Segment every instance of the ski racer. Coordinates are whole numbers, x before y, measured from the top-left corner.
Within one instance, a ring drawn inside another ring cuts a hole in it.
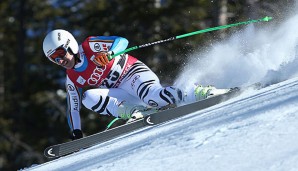
[[[128,45],[128,40],[122,37],[114,36],[91,36],[87,38],[79,45],[71,33],[65,30],[57,29],[48,33],[44,39],[43,44],[43,50],[46,57],[52,62],[66,69],[66,84],[68,108],[67,111],[67,117],[72,136],[72,139],[78,139],[83,137],[81,126],[80,113],[81,103],[87,108],[99,114],[113,116],[130,121],[141,118],[148,113],[152,112],[156,109],[172,105],[176,105],[182,102],[192,102],[204,99],[212,95],[225,93],[229,89],[217,89],[211,86],[204,87],[202,86],[196,86],[192,91],[184,92],[179,88],[172,86],[165,87],[161,86],[160,81],[154,72],[143,63],[132,56],[127,54],[119,55],[110,60],[110,56],[126,49]]]

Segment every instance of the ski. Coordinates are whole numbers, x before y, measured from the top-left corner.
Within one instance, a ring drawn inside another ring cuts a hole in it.
[[[224,94],[219,95],[189,104],[159,112],[151,114],[145,116],[144,121],[145,124],[150,126],[158,124],[187,115],[194,112],[210,107],[237,96],[241,92],[239,88],[235,88]]]
[[[48,158],[56,158],[70,154],[78,151],[82,149],[86,149],[87,148],[107,141],[117,137],[141,128],[146,126],[142,120],[138,120],[134,122],[133,122],[108,130],[98,133],[79,139],[59,144],[48,147],[44,150],[44,155]]]
[[[227,93],[209,98],[193,103],[178,107],[164,110],[145,116],[144,118],[115,128],[98,133],[79,139],[55,145],[48,147],[44,150],[44,155],[48,158],[56,158],[70,154],[87,148],[110,140],[115,138],[145,127],[154,125],[158,124],[178,118],[189,114],[215,105],[225,101],[234,97],[240,94],[244,90],[250,87],[260,88],[262,86],[255,84],[244,88],[236,88],[232,89]]]
[[[264,87],[265,86],[260,83],[256,83],[246,87],[240,88],[239,87],[233,88],[228,92],[224,94],[219,95],[199,101],[189,104],[159,112],[150,114],[144,117],[144,120],[143,120],[146,125],[150,126],[158,124],[178,118],[183,116],[215,105],[228,100],[238,95],[243,91],[250,88],[259,89]]]

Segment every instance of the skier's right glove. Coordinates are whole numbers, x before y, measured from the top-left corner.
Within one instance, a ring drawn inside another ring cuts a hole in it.
[[[81,130],[80,129],[76,129],[74,130],[73,130],[71,139],[74,140],[79,139],[83,137],[83,134]]]
[[[111,56],[112,52],[112,51],[107,52],[101,51],[103,52],[99,52],[99,53],[90,59],[98,66],[103,67],[109,63],[109,57]]]

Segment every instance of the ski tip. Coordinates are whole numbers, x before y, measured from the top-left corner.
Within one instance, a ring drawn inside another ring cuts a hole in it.
[[[146,125],[153,125],[156,124],[152,121],[151,116],[152,115],[147,115],[146,117],[145,115],[144,121]]]
[[[53,147],[49,147],[44,150],[44,155],[48,158],[56,158],[60,157],[57,155],[59,150]]]
[[[228,92],[239,91],[242,89],[239,87],[232,87],[234,88],[230,88]]]
[[[246,89],[260,89],[264,87],[264,86],[261,82],[257,82],[257,83],[252,84],[246,87]]]

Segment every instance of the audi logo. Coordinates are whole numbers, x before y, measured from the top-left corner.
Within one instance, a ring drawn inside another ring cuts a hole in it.
[[[98,85],[100,82],[101,78],[103,74],[106,69],[106,66],[102,67],[96,67],[93,71],[93,72],[88,80],[88,84],[91,85]]]

